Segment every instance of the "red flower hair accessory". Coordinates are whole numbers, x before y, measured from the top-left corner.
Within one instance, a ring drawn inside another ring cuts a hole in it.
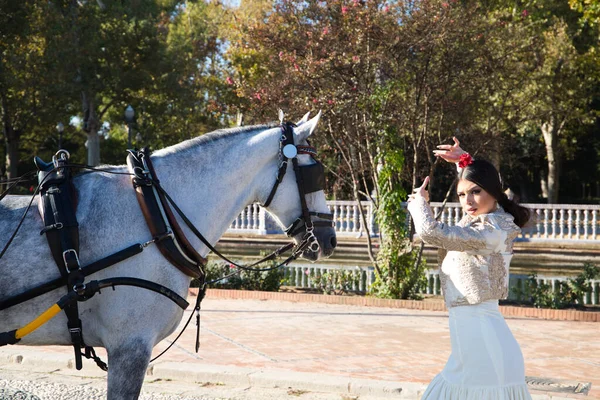
[[[460,157],[458,164],[458,165],[460,168],[464,168],[473,163],[473,159],[470,155],[469,153],[463,153]]]

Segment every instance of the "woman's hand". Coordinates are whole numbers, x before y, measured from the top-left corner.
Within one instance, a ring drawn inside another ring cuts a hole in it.
[[[426,188],[429,182],[429,177],[430,176],[426,177],[421,187],[414,189],[414,193],[410,195],[409,196],[407,202],[409,203],[413,200],[418,196],[424,198],[426,202],[429,202],[429,194]]]
[[[449,162],[454,163],[459,162],[461,155],[467,153],[460,148],[460,143],[456,137],[453,137],[455,145],[440,145],[436,147],[440,150],[433,150],[435,157],[440,157]]]

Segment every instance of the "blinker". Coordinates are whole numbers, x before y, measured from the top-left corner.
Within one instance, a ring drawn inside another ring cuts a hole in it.
[[[296,146],[292,144],[288,144],[284,146],[282,151],[284,156],[289,159],[294,158],[297,156],[298,152]]]
[[[302,179],[304,186],[304,193],[310,193],[318,191],[323,190],[325,186],[325,177],[323,164],[319,162],[310,165],[302,166],[299,168]]]

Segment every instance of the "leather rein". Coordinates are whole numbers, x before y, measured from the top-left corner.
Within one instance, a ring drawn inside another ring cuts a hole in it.
[[[313,146],[294,145],[293,124],[289,122],[281,125],[282,132],[279,153],[280,163],[276,181],[263,207],[267,207],[271,202],[286,172],[289,160],[291,158],[296,177],[302,210],[301,215],[285,230],[287,235],[293,237],[304,231],[303,238],[295,247],[293,241],[255,263],[245,266],[234,263],[213,247],[203,236],[162,187],[150,160],[148,148],[138,152],[129,151],[128,162],[133,173],[123,173],[82,165],[64,163],[60,168],[78,167],[107,173],[131,175],[140,203],[145,202],[144,196],[151,197],[150,208],[142,209],[154,238],[144,244],[138,243],[86,266],[76,268],[80,279],[70,292],[55,305],[60,310],[68,303],[84,301],[91,297],[103,287],[119,285],[137,286],[152,290],[164,295],[185,309],[189,303],[166,287],[145,280],[133,278],[114,278],[102,281],[83,282],[85,277],[142,252],[148,245],[155,243],[166,258],[183,272],[202,281],[194,309],[196,316],[196,353],[199,348],[200,316],[200,304],[206,292],[207,284],[217,282],[234,274],[227,275],[211,282],[205,282],[206,275],[203,267],[207,261],[195,251],[185,237],[169,207],[171,205],[194,234],[215,254],[240,270],[259,271],[267,271],[285,266],[297,258],[305,251],[318,252],[320,247],[314,232],[315,226],[333,227],[333,214],[311,212],[306,205],[306,194],[322,190],[324,186],[324,167],[317,159],[313,165],[299,166],[297,154],[307,154],[314,158],[316,150]],[[0,311],[49,292],[65,284],[63,278],[58,278],[25,291],[0,302]],[[37,194],[48,175],[38,185],[26,210],[12,236],[0,253],[1,259],[18,232]],[[293,247],[292,254],[283,262],[275,267],[265,268],[252,268],[258,264],[273,259]],[[17,330],[0,334],[0,345],[16,343],[19,339],[13,335]],[[106,370],[107,366],[96,355],[92,348],[87,345],[85,356],[94,359],[100,368]],[[151,361],[155,360],[167,351],[176,342],[190,322],[194,313],[192,313],[180,334],[165,350]],[[25,177],[17,179],[13,185],[0,195],[0,200],[18,183]],[[162,218],[148,219],[149,214],[156,214],[158,210]],[[81,353],[76,351],[78,355],[77,369],[81,369]],[[57,170],[60,166],[55,166],[50,172]],[[319,218],[314,222],[311,217]]]
[[[164,212],[168,216],[173,214],[169,207],[170,205],[196,237],[211,251],[220,258],[240,270],[255,271],[268,271],[285,266],[300,256],[302,252],[307,250],[317,253],[321,248],[313,231],[316,226],[333,227],[333,214],[312,212],[308,208],[305,195],[323,189],[324,183],[324,168],[320,162],[306,166],[299,166],[297,155],[306,154],[314,158],[316,150],[313,146],[294,145],[293,123],[288,122],[281,125],[282,133],[280,140],[279,156],[280,162],[276,179],[269,195],[262,207],[267,207],[273,199],[278,188],[286,173],[289,161],[291,159],[296,178],[302,210],[300,215],[285,231],[288,237],[292,237],[304,231],[304,235],[298,244],[288,243],[265,257],[249,265],[241,265],[229,259],[215,248],[201,233],[161,185],[151,162],[148,148],[136,152],[130,151],[130,157],[134,157],[143,168],[137,167],[132,168],[134,186],[151,186],[155,188],[159,195]],[[215,283],[239,272],[225,276],[209,282],[202,281],[205,275],[201,265],[207,260],[198,255],[196,264],[200,274],[191,274],[182,269],[187,274],[193,277],[201,277],[203,286],[209,283]],[[266,268],[253,268],[257,265],[274,259],[292,248],[292,254],[281,263],[275,266]],[[174,218],[167,218],[172,229],[166,232],[167,236],[185,237]],[[320,220],[313,221],[312,216]],[[186,244],[190,243],[185,239]]]

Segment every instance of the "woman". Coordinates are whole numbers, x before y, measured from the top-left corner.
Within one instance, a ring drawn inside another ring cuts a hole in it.
[[[449,162],[458,163],[459,175],[457,193],[465,215],[456,227],[437,222],[428,203],[427,178],[409,199],[408,209],[413,219],[416,231],[424,242],[440,248],[442,261],[440,275],[445,302],[448,309],[452,352],[444,369],[429,385],[421,400],[531,400],[525,381],[523,357],[520,348],[499,311],[498,300],[508,296],[508,269],[512,254],[513,242],[529,218],[529,211],[508,199],[502,190],[499,174],[493,165],[483,160],[474,160],[460,148],[460,143],[454,137],[455,145],[440,145],[434,154]]]

